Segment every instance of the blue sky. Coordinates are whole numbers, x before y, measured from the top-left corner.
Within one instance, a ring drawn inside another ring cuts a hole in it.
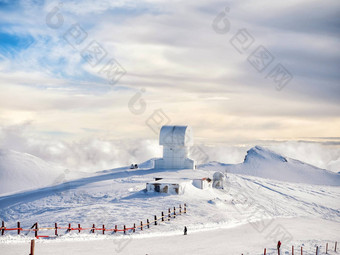
[[[314,137],[339,137],[340,123],[340,81],[340,36],[339,1],[271,1],[267,0],[247,1],[215,1],[201,0],[180,2],[156,1],[64,1],[0,1],[0,121],[3,132],[14,126],[29,126],[29,131],[25,136],[62,140],[70,143],[84,139],[121,140],[156,140],[157,136],[148,124],[155,111],[160,109],[173,124],[189,124],[193,126],[197,143],[215,146],[250,146],[260,143],[269,145],[273,141],[300,141],[319,144],[320,140]],[[74,49],[64,37],[76,23],[87,36]],[[93,42],[98,45],[103,57],[93,65],[84,58],[87,47]],[[112,58],[119,66],[119,71],[123,73],[112,86],[104,69]],[[275,83],[272,76],[281,64],[292,77],[286,85]],[[267,57],[273,61],[261,67],[262,62],[254,54],[260,46],[268,51]],[[338,159],[339,139],[332,146],[332,157],[322,161],[332,162]],[[47,19],[55,25],[58,20],[57,15],[63,19],[62,24],[56,28],[48,24]],[[216,26],[223,28],[229,27],[225,32],[216,32]],[[57,8],[54,16],[50,14]]]

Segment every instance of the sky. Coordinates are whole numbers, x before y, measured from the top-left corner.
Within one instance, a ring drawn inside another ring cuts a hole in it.
[[[0,3],[0,148],[22,151],[76,169],[95,169],[108,168],[161,156],[161,149],[157,142],[159,128],[163,125],[192,125],[196,143],[211,159],[229,163],[240,163],[248,149],[255,145],[266,146],[278,152],[336,172],[340,172],[340,36],[340,1],[289,0],[223,1],[194,0],[184,1],[96,1],[92,0],[74,1],[5,0]]]

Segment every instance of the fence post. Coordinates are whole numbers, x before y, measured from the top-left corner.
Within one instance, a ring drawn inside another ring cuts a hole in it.
[[[155,225],[157,225],[157,216],[155,215],[154,217],[155,221]]]
[[[186,207],[186,203],[184,203],[184,213],[186,213],[187,212]]]
[[[337,248],[337,240],[335,243],[335,252]]]
[[[164,212],[162,210],[162,220],[164,223]]]
[[[2,222],[2,228],[1,235],[4,235],[5,228],[4,230],[5,227],[5,224],[3,220]]]
[[[303,247],[301,247],[301,255],[303,255]]]
[[[93,224],[92,231],[93,234],[95,229],[95,224]]]
[[[34,255],[35,244],[35,240],[33,239],[31,240],[30,255]]]
[[[318,246],[316,246],[316,255],[318,255]]]
[[[57,223],[55,223],[55,235],[58,236],[58,230]]]
[[[180,204],[179,206],[179,211],[180,215],[182,211],[181,209],[182,209]]]
[[[176,208],[174,206],[174,218],[176,218]]]
[[[292,244],[292,255],[294,255],[294,246]]]
[[[168,210],[168,221],[170,221],[171,213],[170,207]]]
[[[126,225],[124,225],[124,234],[126,234]]]
[[[17,231],[18,235],[20,235],[20,222],[17,222],[17,226],[18,230]]]
[[[326,243],[326,254],[328,254],[328,243]]]
[[[114,233],[118,232],[117,231],[117,225],[115,225]]]
[[[149,228],[150,227],[149,220],[148,218],[147,220],[147,227]]]
[[[135,233],[136,226],[134,222],[133,231]]]
[[[141,226],[142,227],[140,227],[142,231],[143,229],[143,225],[142,221],[140,222]]]
[[[264,250],[264,255],[266,255],[266,247]]]
[[[105,225],[103,225],[103,228],[102,233],[105,234]]]
[[[38,235],[38,222],[36,222],[36,226],[35,229],[36,229],[35,233],[35,237],[39,236]]]
[[[71,230],[71,224],[69,222],[67,232],[70,232]]]

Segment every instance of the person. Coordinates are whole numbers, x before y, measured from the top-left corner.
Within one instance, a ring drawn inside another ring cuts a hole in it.
[[[277,249],[280,255],[280,250],[281,244],[280,239],[277,244]]]
[[[185,225],[184,230],[184,235],[187,235],[187,227]]]

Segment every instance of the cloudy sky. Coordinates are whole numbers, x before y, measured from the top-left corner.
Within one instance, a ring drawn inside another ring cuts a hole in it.
[[[294,0],[220,1],[197,0],[187,1],[97,1],[93,0],[77,1],[0,1],[0,144],[2,149],[14,149],[73,167],[85,165],[100,169],[162,155],[157,143],[159,127],[164,124],[188,124],[193,127],[196,144],[202,146],[211,159],[231,163],[241,162],[247,149],[256,144],[270,147],[279,152],[334,171],[340,171],[340,4],[339,0],[329,1]]]

